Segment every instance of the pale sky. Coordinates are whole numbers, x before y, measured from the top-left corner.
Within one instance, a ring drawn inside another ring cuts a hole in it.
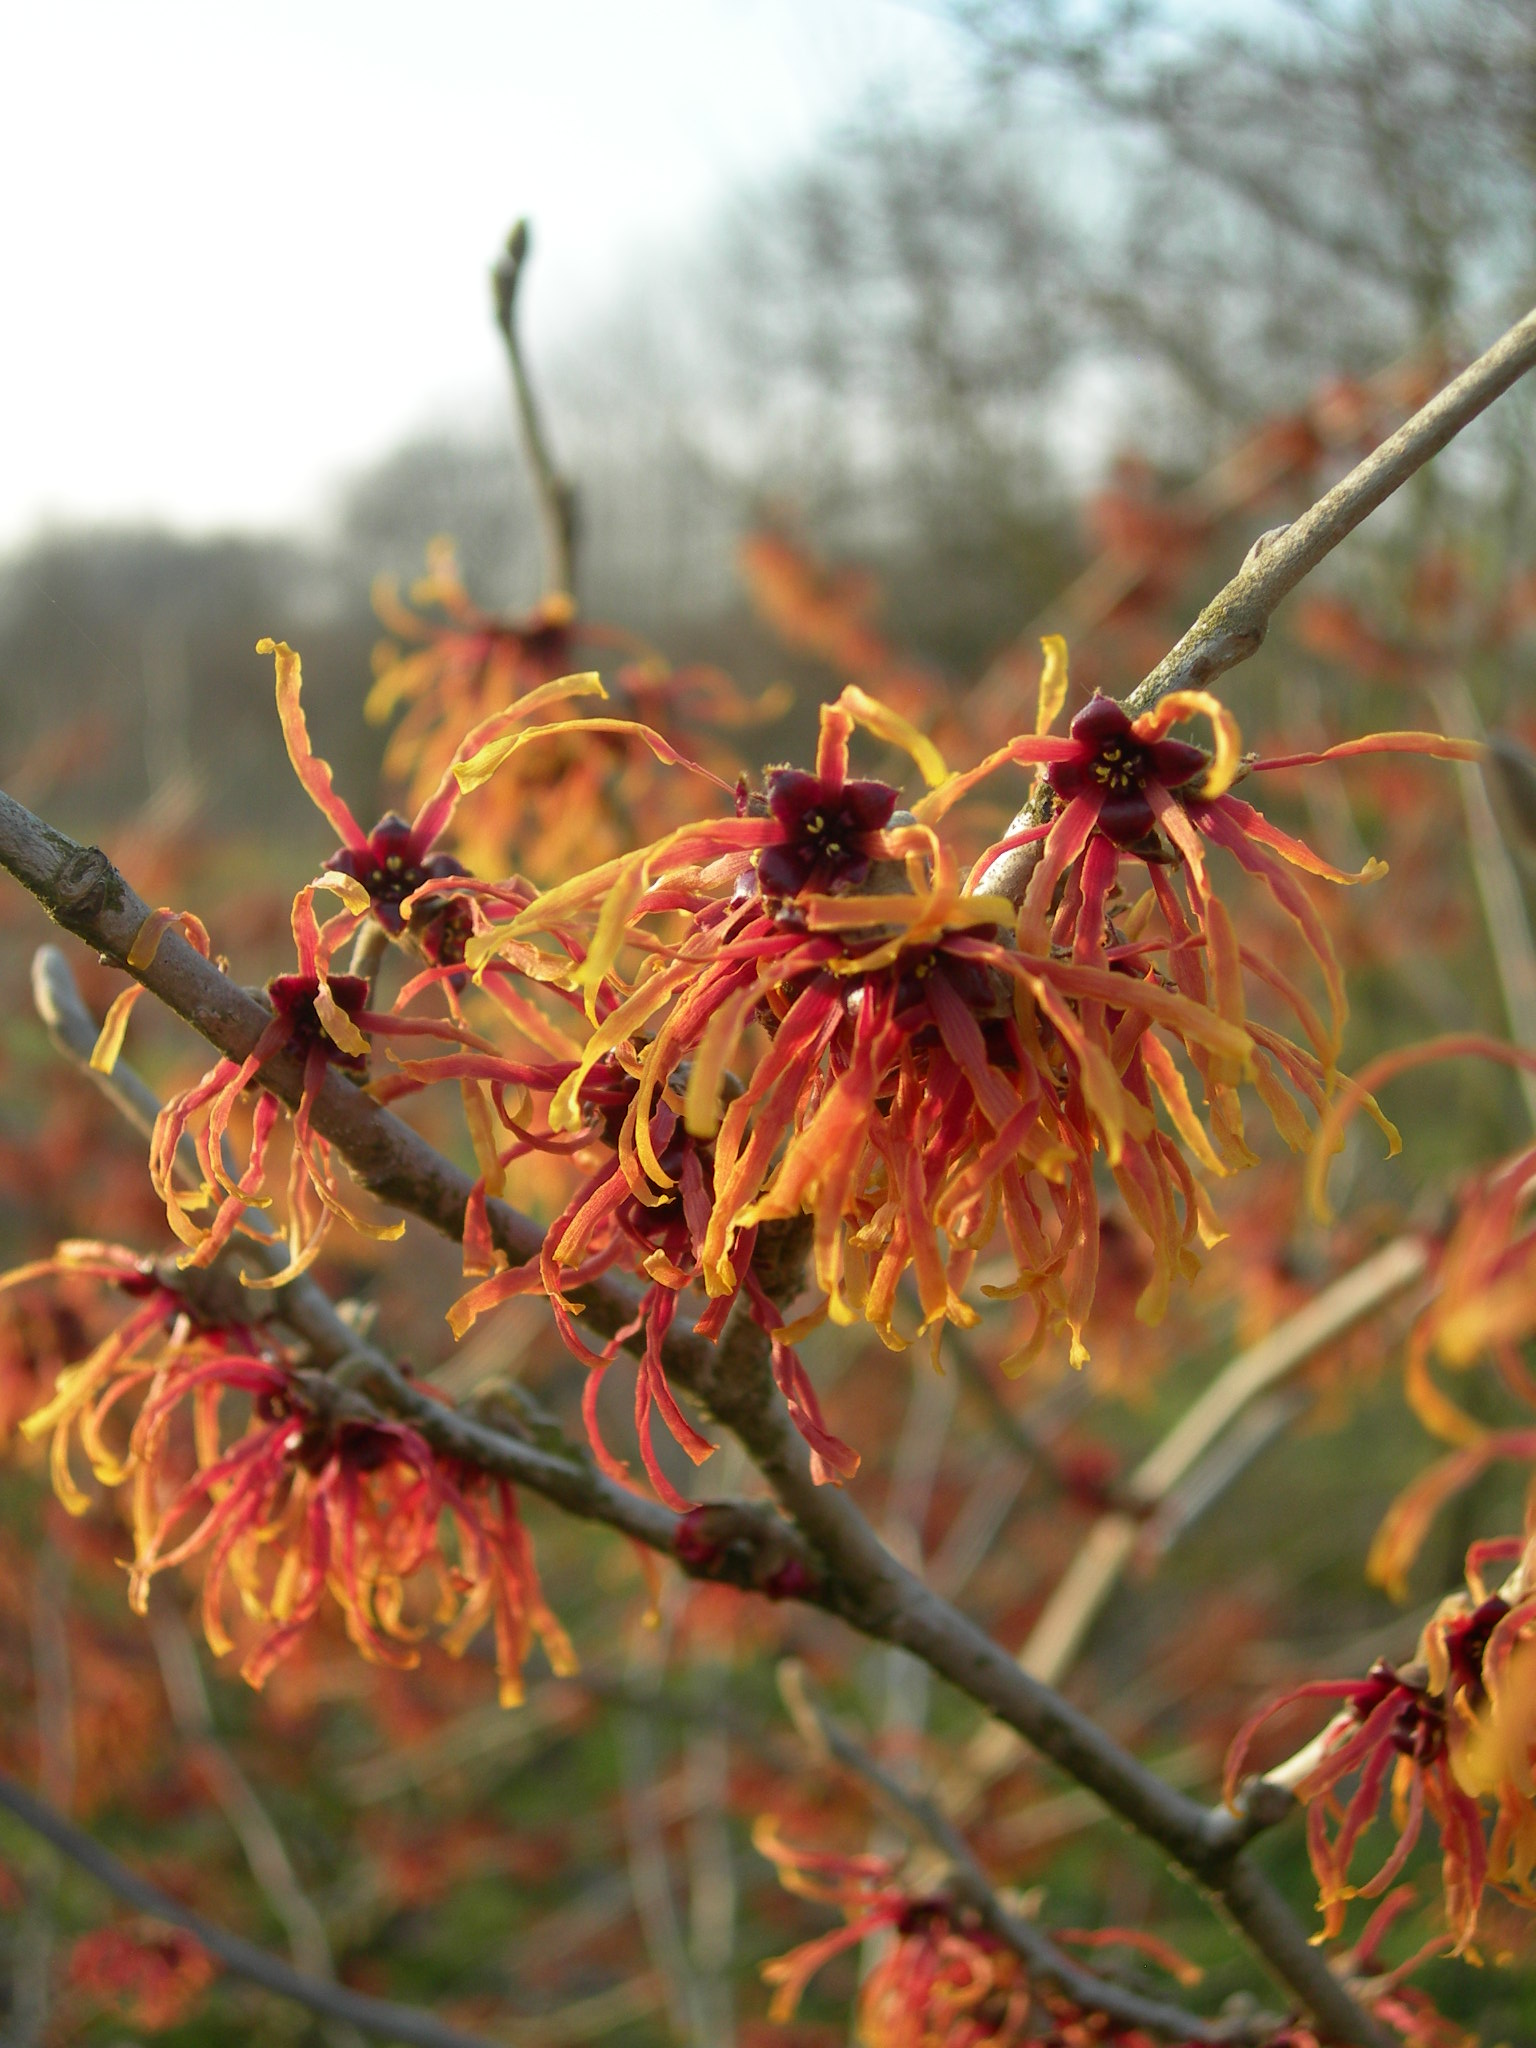
[[[875,84],[942,92],[959,72],[954,32],[915,0],[402,0],[57,0],[6,9],[0,56],[9,89],[0,138],[0,549],[47,523],[148,517],[189,529],[311,518],[338,476],[418,429],[477,410],[500,389],[504,371],[488,310],[488,269],[514,216],[531,216],[537,244],[525,287],[525,323],[534,350],[553,350],[621,290],[644,249],[680,244],[735,184],[790,161]]]

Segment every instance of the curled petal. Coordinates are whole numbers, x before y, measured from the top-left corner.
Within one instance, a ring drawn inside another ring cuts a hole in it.
[[[277,708],[290,760],[303,787],[349,849],[360,852],[367,849],[367,836],[348,806],[335,792],[331,764],[313,752],[301,703],[302,676],[300,658],[288,644],[265,637],[256,645],[256,652],[275,656]]]
[[[1229,789],[1241,764],[1241,734],[1231,710],[1210,693],[1199,689],[1169,692],[1156,706],[1133,721],[1131,730],[1144,745],[1160,741],[1171,725],[1191,716],[1204,715],[1212,724],[1216,751],[1199,793],[1205,799],[1217,798]]]

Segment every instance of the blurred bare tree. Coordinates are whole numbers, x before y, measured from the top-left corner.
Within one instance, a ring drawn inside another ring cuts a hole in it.
[[[940,631],[990,565],[1009,564],[1015,616],[1029,615],[1059,569],[1059,548],[1026,546],[1074,476],[1130,440],[1173,473],[1192,474],[1242,427],[1304,399],[1323,376],[1362,373],[1431,338],[1454,352],[1493,330],[1536,293],[1536,16],[1526,0],[1284,0],[1196,9],[1172,0],[960,0],[954,10],[974,63],[968,103],[947,112],[876,101],[811,163],[733,209],[722,255],[721,325],[734,355],[736,404],[758,424],[747,459],[764,490],[793,499],[819,530],[900,558],[899,603]],[[1530,416],[1519,407],[1500,429],[1516,437]]]

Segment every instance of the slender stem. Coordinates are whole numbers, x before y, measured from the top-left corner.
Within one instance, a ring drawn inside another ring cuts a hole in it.
[[[1127,712],[1140,715],[1173,690],[1203,687],[1253,655],[1262,644],[1273,610],[1339,543],[1508,388],[1536,364],[1536,312],[1531,311],[1292,524],[1260,537],[1235,577],[1204,607],[1193,626],[1124,701]],[[1019,903],[1040,855],[1033,843],[1000,855],[978,880],[976,894],[1000,894]],[[1008,837],[1043,819],[1039,784],[1010,824]]]
[[[979,1626],[934,1593],[889,1554],[845,1490],[813,1483],[806,1448],[773,1394],[765,1366],[753,1353],[755,1327],[741,1318],[728,1327],[721,1344],[722,1363],[707,1397],[714,1413],[736,1433],[786,1509],[813,1543],[828,1568],[820,1599],[866,1634],[906,1648],[1098,1796],[1132,1829],[1160,1847],[1174,1866],[1211,1894],[1273,1974],[1309,2010],[1324,2040],[1381,2048],[1383,2034],[1360,2008],[1285,1905],[1240,1852],[1257,1827],[1253,1819],[1204,1810],[1158,1778],[1066,1699],[1028,1674]]]
[[[1250,554],[1235,578],[1206,606],[1193,626],[1125,701],[1132,714],[1143,712],[1172,690],[1204,686],[1257,651],[1275,608],[1340,542],[1508,388],[1536,364],[1536,312],[1531,311],[1292,524]]]
[[[191,1762],[195,1764],[239,1841],[252,1874],[284,1930],[294,1966],[307,1976],[334,1982],[335,1966],[323,1921],[299,1883],[282,1838],[245,1772],[218,1738],[193,1639],[181,1616],[158,1589],[149,1611],[149,1627],[173,1721]]]
[[[354,1992],[340,1985],[306,1976],[266,1951],[201,1915],[136,1873],[92,1837],[6,1775],[0,1773],[0,1806],[137,1910],[190,1932],[223,1967],[271,1992],[331,2018],[350,2023],[379,2038],[423,2048],[497,2048],[497,2044],[454,2027],[420,2010]]]
[[[67,1626],[71,1572],[70,1553],[46,1535],[32,1575],[31,1631],[35,1700],[34,1714],[39,1750],[39,1792],[51,1805],[66,1809],[73,1803],[76,1769],[72,1671]],[[45,1851],[30,1875],[15,1962],[9,2048],[40,2048],[48,2033],[50,1993],[55,1955],[54,1909],[61,1871],[57,1856]]]
[[[528,221],[519,219],[510,232],[504,251],[492,273],[495,315],[506,346],[525,454],[534,481],[543,550],[546,594],[574,595],[575,555],[577,519],[575,487],[557,470],[517,330],[517,303],[519,289],[531,242]]]
[[[1124,1484],[1132,1507],[1099,1516],[1019,1651],[1019,1664],[1046,1683],[1060,1683],[1131,1559],[1149,1511],[1161,1505],[1251,1403],[1311,1357],[1317,1350],[1424,1278],[1429,1256],[1421,1238],[1406,1235],[1389,1243],[1324,1289],[1297,1312],[1238,1355],[1216,1377]],[[1017,1755],[1016,1745],[991,1740],[1004,1732],[989,1728],[974,1742],[969,1760],[984,1779],[995,1775]]]
[[[1481,761],[1457,762],[1456,766],[1472,867],[1510,1039],[1527,1050],[1536,1050],[1536,952],[1521,884],[1488,792]],[[1449,734],[1485,742],[1486,738],[1471,694],[1459,676],[1447,676],[1431,693],[1440,722]],[[1523,1067],[1516,1073],[1529,1121],[1536,1130],[1536,1075]]]
[[[1144,543],[1112,541],[1024,627],[992,662],[971,694],[966,711],[988,725],[990,716],[1005,716],[1016,703],[1024,673],[1038,666],[1040,633],[1053,626],[1075,643],[1094,632],[1147,577],[1151,559]],[[1168,498],[1166,510],[1192,529],[1210,534],[1218,521],[1231,519],[1252,507],[1293,471],[1294,457],[1285,437],[1273,438],[1267,423],[1238,440],[1202,474]],[[1395,404],[1391,393],[1405,371],[1417,376],[1440,352],[1419,346],[1375,374],[1366,387],[1384,407]],[[1322,449],[1338,447],[1348,431],[1334,423],[1322,386],[1295,416]]]
[[[1272,2015],[1250,2015],[1232,2022],[1210,2021],[1167,2001],[1146,1997],[1089,1971],[1064,1954],[1044,1930],[1003,1903],[965,1837],[931,1799],[899,1781],[813,1699],[801,1667],[789,1660],[780,1669],[780,1689],[813,1755],[830,1755],[877,1794],[907,1825],[933,1844],[951,1865],[953,1894],[1001,1941],[1025,1962],[1034,1976],[1054,1984],[1079,2006],[1125,2026],[1140,2028],[1191,2044],[1259,2042],[1272,2037],[1283,2023]]]
[[[273,1297],[273,1312],[300,1337],[321,1372],[345,1368],[345,1399],[354,1404],[370,1395],[385,1410],[412,1423],[435,1449],[529,1488],[580,1518],[601,1522],[650,1547],[674,1556],[678,1518],[662,1505],[615,1483],[597,1472],[583,1448],[564,1439],[550,1418],[529,1408],[530,1442],[450,1408],[410,1383],[390,1357],[355,1333],[313,1278],[301,1274]],[[121,1057],[109,1075],[87,1065],[97,1034],[60,949],[44,946],[34,958],[33,987],[37,1007],[57,1048],[89,1077],[134,1127],[148,1136],[160,1111],[159,1099]],[[793,1530],[763,1505],[742,1503],[734,1532],[746,1550],[770,1554],[778,1564],[799,1549]],[[271,1271],[281,1270],[287,1256],[280,1243],[251,1246],[251,1253]],[[169,1268],[167,1277],[178,1286],[196,1285],[200,1275]],[[260,1211],[247,1211],[253,1229],[269,1234],[272,1227]],[[308,1397],[323,1405],[328,1392],[310,1375]]]

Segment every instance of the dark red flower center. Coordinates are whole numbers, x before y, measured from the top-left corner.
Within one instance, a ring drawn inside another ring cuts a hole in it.
[[[1434,1762],[1444,1751],[1446,1731],[1442,1702],[1426,1693],[1424,1682],[1415,1680],[1414,1672],[1400,1673],[1384,1660],[1379,1658],[1348,1702],[1355,1719],[1362,1724],[1389,1699],[1397,1696],[1398,1704],[1385,1737],[1394,1749],[1422,1766]]]
[[[1483,1661],[1493,1631],[1510,1611],[1508,1602],[1496,1595],[1484,1601],[1470,1615],[1447,1626],[1446,1643],[1453,1681],[1476,1698],[1483,1693]]]
[[[426,856],[416,843],[411,826],[396,813],[388,813],[369,835],[366,849],[340,848],[325,860],[325,868],[348,874],[368,891],[374,915],[391,934],[398,934],[403,926],[400,904],[427,881],[466,873],[462,864],[446,853]]]
[[[288,1049],[301,1059],[317,1047],[324,1050],[332,1063],[348,1071],[367,1072],[368,1056],[345,1053],[328,1035],[315,1006],[320,987],[315,976],[290,974],[275,977],[266,985],[275,1013],[289,1025]],[[329,989],[338,1008],[353,1021],[368,1008],[370,988],[366,977],[344,974],[329,977]]]
[[[1103,792],[1097,828],[1119,845],[1131,846],[1154,830],[1155,814],[1146,792],[1149,783],[1170,791],[1183,787],[1208,767],[1208,758],[1201,748],[1180,741],[1139,739],[1124,708],[1108,697],[1097,695],[1071,722],[1070,735],[1079,748],[1076,757],[1051,765],[1046,778],[1051,788],[1065,800]]]
[[[759,884],[765,895],[788,899],[808,890],[822,893],[856,887],[868,876],[873,857],[869,839],[889,823],[898,802],[898,791],[879,781],[850,781],[836,786],[809,772],[784,768],[771,770],[766,777],[767,810],[781,830],[782,839],[759,853],[757,864]]]

